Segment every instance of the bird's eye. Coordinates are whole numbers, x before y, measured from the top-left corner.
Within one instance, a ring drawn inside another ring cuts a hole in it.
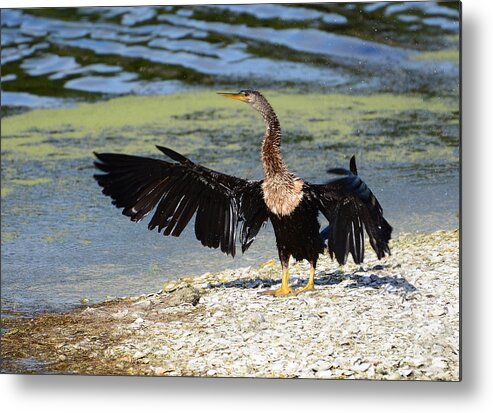
[[[248,97],[249,95],[249,93],[247,92],[243,92],[244,96]]]

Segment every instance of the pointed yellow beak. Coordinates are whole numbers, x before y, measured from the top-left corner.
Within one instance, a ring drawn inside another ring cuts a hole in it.
[[[216,93],[226,98],[228,98],[243,101],[247,101],[246,97],[243,94],[239,93],[225,93],[220,92]]]

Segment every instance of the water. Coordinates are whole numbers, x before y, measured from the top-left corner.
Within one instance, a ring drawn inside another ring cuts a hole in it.
[[[2,308],[30,312],[67,309],[85,299],[98,302],[108,296],[134,295],[159,289],[164,281],[183,275],[253,265],[277,256],[271,228],[264,229],[246,255],[233,260],[218,251],[205,249],[194,239],[192,227],[179,238],[166,238],[146,230],[146,225],[129,223],[100,193],[92,178],[92,150],[102,150],[157,155],[154,144],[168,145],[217,170],[253,179],[262,177],[257,153],[263,125],[254,112],[238,103],[218,99],[213,92],[251,87],[264,90],[278,112],[284,129],[284,152],[288,165],[309,182],[326,181],[325,168],[345,165],[353,152],[357,157],[361,174],[379,198],[396,232],[457,228],[458,224],[459,156],[459,128],[458,3],[399,3],[187,6],[2,10],[2,207]]]

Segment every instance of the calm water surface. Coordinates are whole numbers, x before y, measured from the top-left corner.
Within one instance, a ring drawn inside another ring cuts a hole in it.
[[[325,167],[344,164],[353,152],[360,161],[360,172],[379,198],[392,225],[397,233],[457,228],[458,224],[459,158],[459,76],[458,53],[459,15],[457,3],[394,3],[143,7],[1,10],[2,119],[41,108],[75,107],[84,102],[98,102],[124,95],[170,95],[189,92],[232,90],[248,87],[295,95],[315,93],[360,96],[387,94],[403,98],[404,105],[397,115],[374,115],[367,110],[369,118],[344,125],[354,140],[338,139],[339,129],[306,135],[304,125],[286,131],[284,149],[289,166],[308,181],[326,181]],[[109,296],[133,295],[159,289],[164,281],[183,275],[254,265],[277,256],[272,230],[266,227],[246,255],[233,260],[214,250],[204,249],[194,238],[192,227],[179,238],[165,238],[123,218],[109,203],[92,181],[91,151],[104,146],[107,140],[61,139],[70,132],[70,124],[65,131],[54,131],[42,142],[57,145],[60,152],[42,157],[37,153],[2,150],[2,309],[35,312],[70,308],[85,298],[95,302]],[[231,137],[236,128],[219,130],[212,138],[206,128],[192,132],[200,141],[187,152],[194,160],[224,172],[252,178],[261,178],[257,151],[263,124],[245,122],[233,143]],[[85,154],[77,157],[65,156],[67,142]],[[421,108],[405,107],[408,97],[417,97],[424,102]],[[167,143],[163,129],[149,138],[160,144]],[[443,102],[446,110],[429,110],[426,102]],[[2,135],[3,142],[23,137]],[[178,151],[184,140],[173,145]],[[305,118],[307,124],[318,119]]]

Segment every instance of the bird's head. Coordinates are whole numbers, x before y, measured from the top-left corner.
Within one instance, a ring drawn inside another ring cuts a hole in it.
[[[261,111],[261,109],[267,105],[269,105],[267,101],[263,95],[259,92],[254,90],[241,90],[240,92],[234,93],[224,93],[222,92],[218,94],[226,98],[238,100],[245,102],[251,105],[255,109]]]

